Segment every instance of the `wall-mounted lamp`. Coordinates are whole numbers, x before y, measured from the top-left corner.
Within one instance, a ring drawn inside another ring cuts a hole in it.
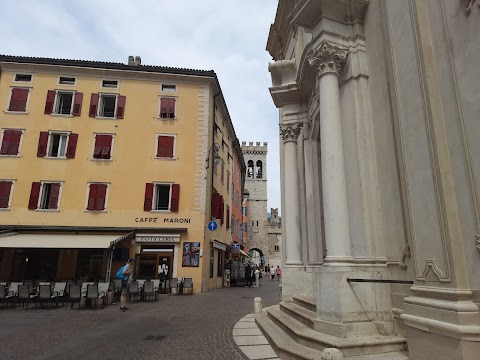
[[[219,154],[218,153],[220,147],[218,144],[214,143],[210,148],[208,152],[206,160],[205,159],[206,165],[206,169],[208,169],[209,168],[210,152],[212,152],[214,163],[217,164],[220,162],[221,158]],[[213,148],[213,152],[212,150]]]

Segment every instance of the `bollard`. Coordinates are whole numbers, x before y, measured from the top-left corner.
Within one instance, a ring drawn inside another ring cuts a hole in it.
[[[255,297],[254,300],[254,313],[257,314],[261,313],[262,311],[262,299],[259,297]]]
[[[339,349],[335,348],[327,348],[323,350],[322,355],[322,360],[339,360],[344,359],[342,352]]]

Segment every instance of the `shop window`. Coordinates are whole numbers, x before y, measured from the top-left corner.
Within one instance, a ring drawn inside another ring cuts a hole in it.
[[[93,151],[93,159],[98,159],[109,160],[111,159],[113,140],[113,134],[95,134],[95,143]]]
[[[59,79],[59,84],[64,85],[76,85],[76,78],[74,77],[68,77],[60,76]]]
[[[104,183],[90,183],[88,187],[89,191],[88,192],[88,196],[86,209],[90,211],[102,211],[106,210],[106,203],[108,191],[108,184]]]
[[[28,208],[32,210],[38,209],[45,210],[54,210],[58,209],[59,205],[59,201],[61,186],[61,182],[33,182],[32,185],[30,197],[29,204]]]
[[[159,158],[164,158],[171,159],[175,157],[175,143],[176,137],[171,135],[157,135],[157,144],[156,157]]]
[[[119,95],[115,94],[109,94],[104,93],[100,94],[92,94],[91,98],[89,114],[90,117],[108,118],[115,119],[123,119],[124,115],[126,100],[126,96]]]
[[[48,90],[47,95],[44,113],[47,114],[80,116],[83,99],[83,93],[76,92],[72,91],[62,91]]]
[[[0,209],[9,209],[10,207],[12,190],[13,186],[13,181],[9,180],[0,180]]]
[[[0,150],[0,155],[6,155],[15,156],[19,154],[20,143],[23,132],[22,130],[3,129],[2,134],[2,140]]]
[[[162,118],[168,118],[173,119],[175,118],[176,102],[176,98],[166,97],[161,97],[160,100],[160,112],[159,117]]]
[[[41,132],[39,138],[39,142],[37,152],[37,157],[60,158],[68,158],[70,159],[75,157],[76,149],[78,138],[78,134],[71,133],[53,132]]]
[[[217,277],[223,277],[223,252],[220,250],[218,250],[217,267]]]
[[[146,186],[144,206],[144,211],[165,211],[178,212],[179,206],[179,202],[180,184],[154,183],[147,183]]]
[[[19,112],[23,113],[26,112],[29,94],[31,89],[27,88],[12,88],[11,91],[10,95],[10,99],[8,109],[9,112]]]

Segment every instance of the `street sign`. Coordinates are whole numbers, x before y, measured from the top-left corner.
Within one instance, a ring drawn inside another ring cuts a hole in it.
[[[216,230],[218,226],[216,222],[214,221],[210,221],[208,225],[209,226],[207,226],[210,231],[214,231]]]
[[[236,243],[233,243],[232,245],[233,249],[238,250],[240,250],[240,244]]]

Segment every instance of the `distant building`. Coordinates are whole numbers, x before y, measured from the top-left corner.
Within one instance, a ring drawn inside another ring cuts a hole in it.
[[[281,219],[278,215],[278,209],[271,208],[270,216],[267,221],[268,252],[268,264],[275,267],[279,266],[282,267],[282,230]]]

